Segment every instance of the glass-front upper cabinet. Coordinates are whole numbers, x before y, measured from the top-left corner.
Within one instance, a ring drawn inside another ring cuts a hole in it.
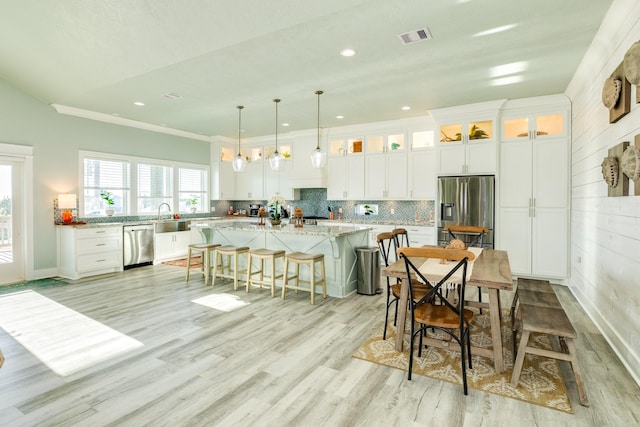
[[[367,136],[365,140],[366,142],[366,152],[369,154],[375,153],[396,152],[405,151],[406,147],[405,138],[405,133],[400,133],[396,134]]]
[[[362,154],[364,150],[363,142],[363,138],[340,138],[330,140],[328,146],[329,147],[328,154],[330,156],[343,156],[349,154]]]
[[[551,136],[564,136],[566,132],[565,114],[561,113],[544,114],[516,117],[504,117],[502,120],[502,140],[525,138],[530,139]]]
[[[434,136],[434,131],[431,130],[427,131],[416,131],[411,134],[411,149],[416,150],[428,148],[433,148],[435,144],[434,143],[435,139]]]
[[[460,142],[465,143],[482,140],[492,140],[494,136],[493,131],[494,124],[493,120],[478,120],[476,121],[472,121],[456,123],[447,123],[440,125],[440,143],[451,143]]]
[[[286,159],[287,159],[291,158],[291,146],[289,145],[284,145],[278,144],[278,152]],[[275,145],[271,146],[267,146],[264,151],[265,153],[265,160],[269,160],[269,158],[275,151]]]
[[[228,147],[224,147],[222,148],[221,149],[221,161],[230,162],[232,161],[236,154],[236,153],[233,148]]]

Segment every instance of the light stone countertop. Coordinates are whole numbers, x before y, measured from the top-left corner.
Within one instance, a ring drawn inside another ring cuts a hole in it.
[[[284,225],[273,227],[267,224],[266,226],[260,226],[255,223],[224,221],[213,226],[217,229],[222,229],[238,231],[279,233],[301,235],[339,237],[363,231],[369,230],[371,227],[361,226],[349,226],[333,225],[329,226],[321,225],[307,225],[297,228],[292,225]]]

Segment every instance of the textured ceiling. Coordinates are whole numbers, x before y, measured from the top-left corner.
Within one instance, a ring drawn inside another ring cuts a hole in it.
[[[321,100],[322,128],[424,115],[430,109],[506,98],[511,99],[564,92],[610,5],[612,0],[373,0],[326,0],[319,2],[296,0],[110,0],[0,0],[0,76],[45,103],[63,105],[204,135],[237,136],[237,105],[244,104],[243,129],[247,137],[274,134],[275,116],[273,98],[282,98],[279,108],[280,121],[291,125],[278,131],[316,128],[317,89],[325,90]],[[404,46],[397,35],[428,26],[434,38]],[[510,24],[512,29],[480,37],[474,34]],[[337,53],[346,46],[357,50],[357,56],[344,58]],[[497,77],[522,79],[512,84],[495,85]],[[493,67],[516,64],[515,70],[501,71]],[[183,98],[171,100],[162,95],[175,92]],[[144,107],[133,106],[134,100],[146,103]]]

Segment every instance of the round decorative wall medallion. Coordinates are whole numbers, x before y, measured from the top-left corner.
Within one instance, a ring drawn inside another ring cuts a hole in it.
[[[610,110],[614,108],[618,102],[620,95],[622,84],[621,80],[610,77],[605,82],[603,87],[602,96],[602,101],[605,106]]]
[[[638,149],[634,146],[629,146],[624,152],[622,156],[620,164],[620,168],[625,175],[636,182],[640,180],[640,149]]]
[[[624,69],[624,73],[628,81],[632,84],[636,85],[640,84],[640,41],[637,41],[629,48],[625,54],[623,63]]]
[[[606,156],[601,164],[602,170],[602,174],[604,179],[609,186],[613,188],[617,186],[619,175],[619,166],[617,158],[613,156]]]

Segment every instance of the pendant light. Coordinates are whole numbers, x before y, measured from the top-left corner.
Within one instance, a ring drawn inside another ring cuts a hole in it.
[[[247,166],[247,162],[245,158],[241,154],[241,150],[240,146],[241,142],[241,113],[244,106],[239,105],[241,106],[237,106],[238,112],[238,153],[232,162],[232,165],[234,172],[244,172]]]
[[[326,153],[322,152],[319,147],[320,141],[320,97],[323,93],[323,91],[319,90],[314,93],[318,96],[317,121],[317,144],[316,149],[312,152],[310,157],[313,168],[320,168],[324,167],[326,160]]]
[[[269,161],[271,169],[275,171],[279,171],[283,167],[284,163],[284,156],[278,152],[278,103],[282,100],[278,99],[272,99],[276,106],[275,127],[275,150],[269,157]]]

